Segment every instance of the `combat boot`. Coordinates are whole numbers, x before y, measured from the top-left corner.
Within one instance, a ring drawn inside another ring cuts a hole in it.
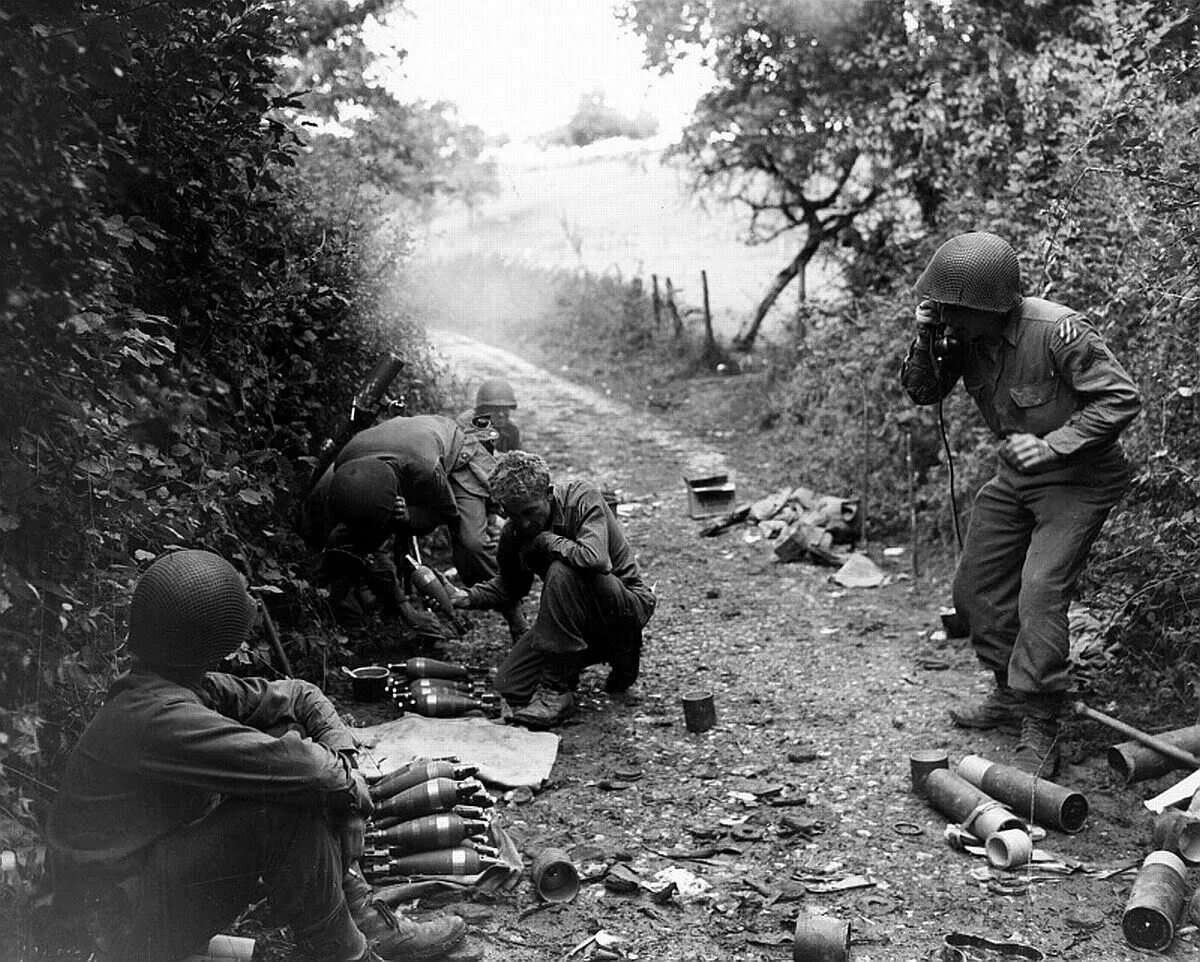
[[[459,916],[445,915],[421,923],[394,914],[395,926],[386,933],[376,937],[369,937],[371,962],[419,962],[445,958],[464,942],[467,932],[466,924]]]
[[[467,932],[466,924],[459,916],[449,915],[422,922],[416,922],[399,915],[385,903],[374,898],[372,887],[355,869],[343,876],[342,888],[355,925],[368,940],[369,952],[366,958],[374,962],[400,962],[439,959],[449,954],[465,940]]]
[[[996,688],[982,701],[949,710],[950,719],[959,727],[984,730],[995,729],[1016,735],[1021,729],[1024,705],[1020,694],[1008,687],[1005,672],[996,672]]]
[[[1064,697],[1058,693],[1027,695],[1025,715],[1022,721],[1019,740],[1014,755],[1014,767],[1041,778],[1052,779],[1057,773],[1060,760],[1060,718]]]
[[[605,691],[611,695],[617,695],[628,692],[634,685],[639,675],[642,645],[639,637],[636,643],[623,648],[614,653],[610,660],[611,669],[605,684]]]
[[[559,725],[573,714],[575,709],[575,697],[571,691],[557,691],[543,686],[538,688],[529,704],[514,711],[511,717],[511,722],[533,729],[547,729]]]

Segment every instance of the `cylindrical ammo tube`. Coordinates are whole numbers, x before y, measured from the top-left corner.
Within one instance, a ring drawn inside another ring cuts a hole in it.
[[[373,815],[379,818],[394,817],[411,819],[449,810],[460,801],[473,796],[480,788],[479,783],[472,781],[455,781],[447,777],[438,777],[414,786],[382,800],[376,806]]]
[[[432,875],[476,875],[487,865],[495,864],[496,860],[464,847],[450,848],[406,855],[368,864],[371,874],[376,877]]]
[[[1089,809],[1087,798],[1080,793],[1022,771],[1012,766],[993,762],[978,755],[967,755],[956,766],[957,773],[991,797],[1010,807],[1014,813],[1039,824],[1070,833],[1077,832],[1083,828]]]
[[[1186,899],[1186,869],[1179,857],[1167,851],[1156,851],[1147,855],[1134,881],[1122,920],[1122,930],[1128,942],[1135,947],[1160,951],[1170,946]]]
[[[410,659],[404,664],[405,672],[410,679],[424,678],[469,679],[469,672],[464,666],[431,658],[416,657]]]
[[[418,759],[385,775],[370,788],[370,793],[373,800],[377,802],[424,782],[437,778],[448,778],[459,780],[473,776],[478,770],[472,766],[466,766],[443,760]]]
[[[1013,829],[1026,829],[1024,823],[1007,808],[956,773],[949,770],[938,768],[927,773],[924,784],[924,794],[934,808],[961,823],[976,836],[984,840],[995,832]]]
[[[486,834],[488,826],[486,821],[465,818],[451,812],[443,812],[406,821],[389,828],[372,832],[368,835],[372,842],[408,852],[419,852],[447,848],[457,845],[465,839],[476,834]]]

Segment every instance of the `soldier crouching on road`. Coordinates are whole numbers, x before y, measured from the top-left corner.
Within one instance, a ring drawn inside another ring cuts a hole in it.
[[[460,578],[468,587],[496,575],[495,545],[489,541],[487,478],[495,464],[493,455],[475,438],[453,420],[438,414],[391,418],[354,436],[338,454],[332,471],[317,486],[309,500],[318,505],[310,514],[327,517],[332,526],[327,534],[326,551],[340,566],[344,559],[360,559],[377,551],[389,537],[394,538],[396,559],[403,562],[411,537],[428,534],[444,524],[449,530],[453,558]],[[528,627],[518,606],[501,610],[514,640]],[[387,582],[383,571],[375,570],[375,583]]]
[[[488,481],[491,495],[508,518],[497,549],[499,575],[455,596],[457,608],[500,608],[517,603],[529,593],[536,573],[543,581],[539,609],[531,629],[517,641],[500,667],[493,686],[515,710],[511,721],[534,728],[551,728],[568,718],[575,708],[574,692],[583,667],[601,662],[611,666],[605,689],[616,697],[629,692],[639,673],[643,629],[657,604],[654,592],[641,578],[636,558],[620,524],[596,488],[581,480],[554,486],[544,459],[519,450],[501,455]]]
[[[258,610],[232,565],[211,551],[185,550],[162,556],[147,569],[133,593],[128,644],[136,659],[130,672],[118,679],[69,758],[49,825],[57,908],[93,913],[101,955],[107,962],[173,962],[201,948],[253,903],[267,896],[276,923],[290,926],[303,958],[327,962],[368,962],[442,958],[464,940],[467,926],[455,915],[421,923],[401,918],[375,900],[357,868],[371,802],[364,779],[356,769],[353,737],[317,686],[298,680],[241,679],[212,670],[248,637]]]

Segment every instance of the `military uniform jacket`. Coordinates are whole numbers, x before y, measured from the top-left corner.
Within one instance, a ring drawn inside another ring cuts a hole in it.
[[[999,340],[967,342],[938,365],[929,355],[928,338],[918,336],[911,345],[902,367],[901,382],[915,404],[933,404],[948,395],[960,377],[991,430],[999,438],[1022,432],[1042,438],[1065,463],[1085,462],[1112,448],[1123,430],[1139,412],[1141,404],[1139,391],[1099,334],[1080,314],[1065,306],[1039,298],[1028,297],[1012,312]]]

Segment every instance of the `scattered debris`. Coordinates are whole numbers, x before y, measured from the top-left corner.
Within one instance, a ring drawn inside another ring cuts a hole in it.
[[[781,816],[779,822],[780,835],[799,835],[805,838],[810,838],[825,831],[825,825],[823,821],[810,815],[794,815],[789,813]]]
[[[604,878],[604,885],[607,890],[619,894],[628,894],[638,892],[641,886],[641,879],[637,872],[625,865],[619,863],[612,865]]]
[[[578,944],[563,956],[564,960],[586,952],[583,957],[597,959],[618,959],[622,957],[615,947],[623,939],[601,929]]]
[[[1105,921],[1105,914],[1096,908],[1088,905],[1077,905],[1066,912],[1064,919],[1067,925],[1082,931],[1092,931],[1101,927]]]
[[[730,480],[728,474],[715,474],[706,477],[684,478],[688,494],[689,516],[693,519],[702,519],[721,515],[726,512],[734,505],[736,498],[735,484]]]
[[[703,537],[713,537],[743,522],[753,527],[756,537],[773,543],[776,556],[782,562],[798,561],[807,557],[821,564],[840,567],[845,559],[832,550],[834,544],[852,543],[861,533],[861,519],[858,501],[829,495],[819,495],[803,486],[780,490],[751,504],[741,506],[702,528],[699,534]]]
[[[1043,962],[1045,956],[1043,952],[1031,946],[1012,941],[997,941],[964,933],[951,933],[945,937],[942,956],[944,962],[1001,962],[1005,960],[1029,960],[1029,962]]]
[[[833,580],[844,587],[854,588],[877,587],[885,582],[885,575],[868,556],[855,552],[849,555],[836,573],[832,576]]]
[[[672,866],[660,871],[654,875],[651,881],[656,885],[663,885],[674,884],[681,900],[685,902],[698,900],[706,896],[712,888],[710,883],[680,867]]]

